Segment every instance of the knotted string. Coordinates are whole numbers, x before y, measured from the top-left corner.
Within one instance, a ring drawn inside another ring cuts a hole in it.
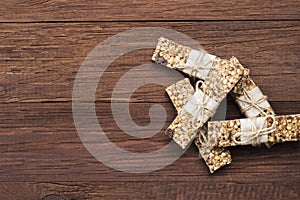
[[[198,122],[198,118],[199,118],[203,119],[205,115],[212,116],[214,114],[214,110],[212,110],[206,107],[207,104],[210,98],[209,95],[203,94],[202,99],[199,99],[198,104],[195,110],[196,115],[193,115],[192,124],[192,125],[196,130],[199,129],[199,128],[201,124]],[[203,85],[203,81],[202,80],[198,80],[196,84],[196,94],[200,91],[199,84],[202,83]],[[200,114],[200,118],[199,116]],[[195,124],[196,123],[198,124]]]
[[[201,147],[207,147],[208,145],[208,138],[207,133],[205,130],[206,134],[204,133],[205,132],[200,130],[198,135],[198,139],[201,145]]]
[[[243,102],[247,104],[248,105],[241,109],[241,112],[244,113],[253,107],[257,109],[262,114],[266,116],[268,114],[264,111],[265,109],[264,107],[259,105],[261,103],[266,100],[267,100],[267,96],[263,95],[258,99],[251,98],[253,97],[247,93],[245,89],[242,89],[243,95],[245,99],[243,99],[240,97],[237,98],[237,100]]]
[[[214,147],[216,146],[216,142],[217,142],[215,133],[214,135],[210,135],[210,137],[209,137],[206,129],[205,132],[202,128],[202,130],[199,130],[198,139],[201,145],[201,149],[202,148],[210,150]]]
[[[275,117],[272,115],[268,115],[264,117],[264,122],[260,127],[257,127],[255,122],[257,118],[250,118],[251,120],[252,125],[251,129],[253,130],[249,131],[244,131],[238,132],[233,135],[233,140],[236,144],[240,145],[244,145],[249,143],[251,140],[252,145],[255,146],[259,145],[260,143],[260,137],[264,135],[267,135],[275,131],[276,130],[275,123]],[[266,123],[268,118],[271,118],[272,120],[272,125],[269,127],[264,128],[264,123]],[[242,136],[248,138],[244,141],[241,141],[241,138]],[[240,141],[237,140],[237,138],[240,138]]]
[[[186,69],[190,69],[189,76],[193,77],[197,77],[197,73],[200,72],[205,69],[210,69],[215,68],[214,66],[210,67],[208,67],[208,63],[209,64],[214,61],[210,60],[212,61],[209,62],[203,65],[200,65],[201,62],[205,54],[202,51],[201,53],[196,59],[195,63],[191,63],[190,61],[186,61],[188,62],[184,65],[178,66],[177,68],[182,71]]]

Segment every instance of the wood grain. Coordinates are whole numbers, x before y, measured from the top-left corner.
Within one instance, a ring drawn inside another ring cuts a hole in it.
[[[256,148],[249,146],[231,148],[233,163],[211,176],[203,161],[199,159],[194,145],[172,164],[162,169],[149,173],[134,174],[117,171],[106,166],[97,160],[86,150],[77,133],[72,112],[72,90],[76,75],[84,59],[99,43],[120,32],[140,27],[163,27],[182,32],[199,42],[208,51],[219,56],[228,58],[234,55],[247,67],[251,70],[252,77],[268,97],[277,114],[300,113],[300,95],[299,91],[300,79],[300,25],[299,16],[300,2],[295,0],[281,1],[194,1],[187,3],[183,1],[91,1],[35,0],[27,1],[5,0],[0,2],[0,181],[0,199],[41,199],[45,200],[118,199],[288,199],[299,199],[300,167],[300,144],[296,142],[279,144],[269,149],[264,147]],[[118,147],[131,152],[149,152],[160,149],[171,140],[162,132],[176,116],[176,112],[162,86],[158,84],[145,84],[133,92],[131,87],[134,82],[149,77],[158,80],[174,80],[174,73],[155,73],[147,68],[131,78],[122,89],[123,96],[132,93],[129,106],[124,98],[117,98],[112,101],[129,109],[132,120],[142,127],[150,123],[149,108],[156,104],[162,105],[167,114],[167,119],[161,131],[146,139],[139,139],[124,133],[115,122],[111,108],[112,95],[115,85],[122,76],[139,65],[149,63],[154,46],[151,48],[133,51],[123,55],[112,63],[103,75],[96,90],[95,103],[98,120],[104,132],[99,134],[104,134]],[[231,97],[228,97],[226,119],[243,118]],[[94,135],[90,135],[91,142],[97,142]],[[120,46],[128,45],[120,40]]]
[[[1,188],[5,188],[4,192],[0,195],[5,199],[11,198],[18,199],[24,198],[29,199],[58,200],[73,199],[89,200],[108,199],[188,199],[239,199],[243,198],[252,199],[296,199],[299,195],[297,184],[297,182],[292,182],[280,184],[266,183],[242,184],[238,183],[220,183],[208,182],[203,184],[198,181],[180,182],[120,182],[114,183],[97,181],[99,182],[54,182],[50,183],[40,182],[24,182],[20,183],[8,182],[0,184]],[[19,194],[14,193],[15,186],[19,188]]]
[[[76,23],[66,24],[62,23],[48,24],[1,24],[0,37],[2,37],[0,53],[0,62],[1,97],[0,102],[30,102],[53,101],[71,101],[73,84],[77,71],[87,55],[97,44],[118,32],[143,26],[171,28],[184,33],[198,41],[210,52],[220,56],[228,58],[235,54],[246,67],[252,70],[253,78],[262,89],[269,97],[271,101],[300,101],[300,95],[298,91],[300,68],[300,61],[299,57],[300,47],[299,42],[300,24],[298,21],[281,23],[275,22],[202,22],[174,23]],[[108,100],[113,88],[118,79],[126,72],[139,64],[150,63],[153,49],[146,49],[126,54],[117,60],[108,68],[100,82],[107,90],[102,90],[98,86],[97,100]],[[160,101],[154,96],[161,93],[153,93],[144,94],[149,95],[152,101]],[[141,75],[151,75],[150,71],[144,71]],[[167,78],[158,74],[157,79]]]
[[[282,20],[287,19],[292,20],[296,19],[299,20],[299,13],[300,5],[299,1],[295,0],[283,1],[285,0],[271,1],[266,1],[262,2],[258,0],[247,1],[229,0],[218,1],[220,0],[205,1],[191,0],[188,2],[180,0],[166,0],[162,1],[156,0],[137,1],[139,0],[127,1],[122,0],[102,1],[91,1],[87,2],[82,0],[75,0],[71,1],[59,0],[50,1],[46,0],[3,0],[0,5],[0,21],[5,22],[15,21],[22,22],[47,21],[123,21],[133,20],[135,21],[146,20],[150,21],[159,20]]]

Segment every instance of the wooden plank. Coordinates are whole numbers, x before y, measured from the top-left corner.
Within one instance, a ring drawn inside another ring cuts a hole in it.
[[[182,0],[174,1],[136,1],[138,0],[128,1],[117,0],[109,1],[92,1],[88,3],[82,0],[75,0],[71,2],[62,0],[46,1],[36,1],[2,0],[0,10],[0,22],[14,22],[57,21],[107,21],[152,20],[268,20],[299,19],[299,12],[300,6],[299,1],[295,0],[284,1],[284,0],[262,2],[257,0],[250,1],[226,0],[200,1],[192,0],[188,2]]]
[[[299,193],[298,182],[266,183],[242,184],[238,182],[224,183],[216,183],[211,181],[204,183],[192,181],[188,182],[114,182],[116,183],[105,182],[98,181],[98,182],[28,182],[10,182],[0,183],[0,187],[1,197],[4,199],[33,199],[54,200],[77,199],[85,200],[110,199],[188,199],[244,199],[295,199],[299,198]]]
[[[241,182],[245,183],[287,181],[294,181],[299,180],[300,176],[299,170],[300,164],[298,160],[300,143],[288,143],[276,145],[270,149],[263,148],[243,147],[232,148],[233,164],[221,170],[214,175],[210,175],[202,160],[198,160],[196,148],[193,146],[178,160],[169,166],[156,172],[141,174],[132,174],[116,171],[105,166],[90,155],[81,142],[76,132],[72,116],[71,102],[62,102],[60,103],[23,103],[1,104],[0,143],[0,181],[97,181],[101,180],[112,181],[128,181],[129,176],[131,181],[199,181],[204,182],[208,181],[223,182]],[[136,139],[123,133],[115,123],[109,107],[107,103],[100,103],[97,107],[99,122],[108,138],[119,147],[129,151],[138,152],[150,152],[165,146],[170,140],[162,131],[148,139]],[[130,110],[134,120],[141,125],[145,125],[149,121],[148,110],[150,103],[132,103]],[[278,114],[299,113],[300,109],[300,102],[274,102],[272,103]],[[164,128],[172,121],[176,113],[170,102],[162,104],[167,110],[168,118]],[[240,117],[236,107],[233,103],[229,102],[228,118],[234,118]]]
[[[0,35],[2,39],[0,47],[0,91],[1,95],[0,102],[4,103],[21,102],[46,102],[71,101],[73,84],[77,71],[87,55],[96,45],[109,37],[122,31],[138,27],[151,26],[157,26],[174,29],[188,35],[203,44],[208,51],[223,57],[228,57],[235,55],[244,65],[252,70],[253,78],[266,94],[271,101],[300,101],[300,95],[298,87],[300,83],[299,75],[300,71],[299,65],[300,61],[299,57],[300,47],[299,38],[300,22],[296,21],[290,22],[258,22],[192,22],[170,23],[68,23],[4,24],[0,24]],[[140,64],[151,63],[150,58],[154,49],[137,50],[122,56],[113,63],[104,74],[99,84],[107,89],[98,86],[96,98],[100,101],[109,100],[116,81],[129,70]],[[146,98],[146,101],[160,101],[156,94],[160,94],[163,90],[160,86],[154,85],[151,92],[147,93],[141,99],[133,98],[132,102],[138,102]],[[169,79],[164,75],[151,75],[152,71],[146,70],[140,76],[152,76],[156,79]],[[125,86],[124,93],[129,92]],[[152,93],[157,90],[161,91],[158,93]],[[134,83],[137,79],[130,80]]]
[[[277,114],[300,113],[299,77],[299,46],[300,21],[238,21],[228,22],[214,21],[212,22],[169,22],[123,23],[119,22],[57,23],[0,23],[0,30],[0,110],[0,199],[113,199],[117,198],[144,199],[152,198],[167,199],[223,198],[272,199],[295,199],[299,197],[298,185],[300,178],[299,167],[300,143],[287,143],[276,145],[272,149],[247,147],[231,148],[233,163],[211,176],[204,163],[197,158],[196,148],[192,147],[179,159],[165,168],[151,173],[133,174],[117,171],[106,166],[97,160],[86,150],[77,134],[72,115],[72,89],[76,73],[87,54],[98,44],[114,34],[137,27],[156,26],[174,29],[190,36],[204,45],[208,51],[224,57],[237,56],[243,64],[251,69],[253,78],[268,96]],[[109,68],[100,83],[103,87],[98,87],[96,97],[96,111],[100,123],[111,142],[126,150],[136,152],[150,152],[166,145],[171,140],[160,132],[148,139],[136,139],[123,133],[115,123],[110,108],[111,94],[115,84],[124,73],[136,66],[149,61],[153,48],[129,53],[116,60]],[[57,2],[40,2],[33,4],[27,1],[10,2],[12,6],[15,3],[25,7],[16,14],[13,7],[3,3],[7,9],[3,12],[6,18],[0,17],[0,21],[14,21],[75,20],[79,21],[91,19],[93,12],[87,8],[83,13],[75,8],[79,1],[75,1],[72,13],[66,11],[63,17],[59,12],[65,11],[67,3],[60,1],[61,10],[52,8],[58,6]],[[131,99],[130,110],[135,123],[146,126],[150,120],[148,114],[149,108],[152,104],[159,103],[166,109],[168,115],[165,129],[177,113],[164,92],[164,87],[156,85],[146,85],[136,90]],[[263,15],[254,14],[254,8],[248,12],[242,9],[243,13],[237,17],[236,12],[228,11],[227,19],[239,19],[243,14],[245,19],[277,19],[298,19],[297,8],[298,2],[280,2],[286,6],[291,5],[290,14],[283,14],[288,7],[281,7],[277,2],[266,4],[279,12],[268,12]],[[242,117],[229,96],[227,119]],[[117,13],[113,20],[132,20],[135,14]],[[158,79],[169,77],[153,75],[146,69],[139,77],[152,76]],[[177,15],[177,19],[191,19],[190,15]],[[108,15],[96,13],[104,21]],[[96,8],[96,2],[91,2],[87,7]],[[48,4],[48,7],[35,11],[37,7]],[[128,87],[124,87],[124,94],[129,93]],[[143,16],[152,20],[154,15]],[[116,99],[120,103],[124,103],[124,99]],[[127,84],[131,84],[138,79],[133,79]],[[213,13],[207,17],[213,20]],[[170,12],[169,19],[175,15]],[[251,6],[252,2],[243,3]],[[28,12],[29,6],[33,11]],[[264,8],[258,11],[264,12]]]

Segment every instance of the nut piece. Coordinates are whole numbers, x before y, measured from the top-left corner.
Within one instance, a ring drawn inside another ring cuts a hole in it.
[[[152,59],[156,63],[164,65],[170,68],[176,68],[185,65],[186,62],[191,51],[191,48],[179,44],[165,38],[161,37],[158,41],[156,48],[153,54]]]

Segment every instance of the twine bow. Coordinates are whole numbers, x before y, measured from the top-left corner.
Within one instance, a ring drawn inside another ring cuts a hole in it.
[[[267,100],[267,96],[263,95],[259,98],[258,99],[254,99],[245,89],[242,89],[243,94],[244,98],[238,97],[237,100],[243,102],[247,104],[248,105],[241,109],[241,112],[244,113],[253,107],[257,109],[262,114],[266,116],[267,114],[264,110],[266,109],[262,106],[260,104],[266,100]]]
[[[208,136],[207,129],[203,128],[198,131],[198,140],[200,143],[202,148],[209,150],[210,150],[214,147],[216,146],[217,139],[216,141],[216,136],[215,134]]]
[[[176,67],[182,71],[184,70],[188,70],[189,71],[188,75],[192,77],[197,77],[197,73],[200,72],[201,72],[201,70],[216,68],[214,66],[210,67],[207,66],[214,61],[211,60],[205,64],[201,64],[202,62],[203,57],[204,59],[205,53],[203,52],[201,52],[197,57],[194,63],[193,63],[188,60],[187,59],[187,63],[184,65],[183,65]]]
[[[192,102],[197,104],[196,108],[193,111],[194,115],[193,113],[192,125],[195,129],[199,129],[199,128],[201,125],[198,119],[204,119],[205,115],[211,116],[214,114],[214,110],[211,109],[207,107],[207,105],[210,99],[209,95],[207,95],[203,94],[201,97],[200,93],[199,84],[204,82],[201,80],[199,80],[196,84],[196,91],[194,94],[197,101],[198,102]]]
[[[276,130],[275,123],[275,117],[272,115],[267,115],[266,117],[265,115],[263,122],[260,127],[257,127],[256,123],[255,123],[257,118],[248,118],[251,119],[251,131],[244,131],[238,132],[233,135],[233,140],[236,144],[241,145],[249,144],[250,140],[253,146],[256,146],[260,144],[260,137],[266,135],[267,135],[275,131]],[[269,127],[265,127],[264,129],[264,124],[266,123],[268,118],[271,118],[272,120],[272,125]],[[244,137],[248,139],[242,141],[241,137]],[[240,138],[239,142],[238,139],[238,138]]]

